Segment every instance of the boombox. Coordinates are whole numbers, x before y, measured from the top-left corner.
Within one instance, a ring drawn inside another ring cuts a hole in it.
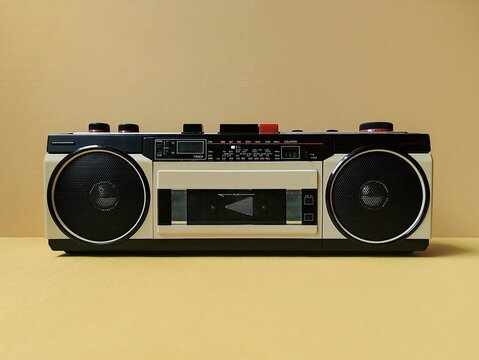
[[[184,124],[182,133],[140,132],[137,124],[121,124],[117,132],[111,132],[108,123],[91,123],[88,132],[49,135],[45,160],[46,233],[51,249],[72,253],[111,252],[156,252],[168,254],[316,254],[327,252],[373,253],[409,253],[426,249],[431,235],[432,162],[429,135],[394,131],[391,122],[362,123],[358,132],[339,132],[333,129],[322,132],[305,132],[298,130],[279,132],[277,124],[221,124],[218,133],[205,133],[201,124]]]

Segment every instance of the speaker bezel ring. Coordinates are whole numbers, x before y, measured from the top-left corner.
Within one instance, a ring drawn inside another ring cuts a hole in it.
[[[368,146],[358,148],[343,156],[335,166],[329,176],[325,192],[325,201],[329,217],[338,231],[346,238],[363,245],[384,246],[402,241],[411,235],[421,224],[429,211],[430,201],[430,185],[427,177],[424,171],[417,161],[410,155],[394,148]],[[392,238],[379,241],[375,241],[361,238],[351,233],[344,227],[336,216],[332,202],[332,191],[337,177],[343,168],[352,160],[360,156],[372,152],[385,152],[397,156],[408,163],[417,174],[422,188],[423,198],[420,210],[414,222],[402,233]]]
[[[125,241],[133,236],[143,224],[149,212],[151,198],[149,182],[143,170],[137,162],[131,156],[124,152],[112,147],[96,145],[88,145],[80,148],[61,159],[54,169],[50,176],[47,188],[47,202],[50,215],[57,227],[70,239],[83,243],[87,243],[97,245],[109,245]],[[142,211],[136,222],[127,232],[120,236],[110,240],[104,241],[98,241],[84,238],[70,230],[67,225],[63,223],[55,207],[54,194],[55,186],[59,176],[65,167],[77,158],[86,154],[94,152],[105,152],[116,156],[127,162],[135,171],[138,175],[142,185],[144,196]]]

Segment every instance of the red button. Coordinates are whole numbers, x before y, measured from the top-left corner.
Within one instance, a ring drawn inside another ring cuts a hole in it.
[[[275,134],[279,133],[279,129],[278,124],[275,123],[271,124],[265,124],[261,123],[260,125],[259,123],[259,134]]]

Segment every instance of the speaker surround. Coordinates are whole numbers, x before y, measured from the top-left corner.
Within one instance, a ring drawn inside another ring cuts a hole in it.
[[[116,149],[97,146],[88,146],[80,149],[64,158],[56,167],[50,179],[47,190],[47,198],[50,214],[57,225],[67,236],[81,241],[100,245],[113,243],[130,238],[142,224],[147,214],[150,200],[150,194],[148,182],[143,171],[130,156]]]

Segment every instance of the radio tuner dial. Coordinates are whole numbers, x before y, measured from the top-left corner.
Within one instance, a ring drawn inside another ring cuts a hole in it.
[[[368,122],[360,124],[359,129],[360,132],[392,132],[393,130],[393,124],[390,122]]]

